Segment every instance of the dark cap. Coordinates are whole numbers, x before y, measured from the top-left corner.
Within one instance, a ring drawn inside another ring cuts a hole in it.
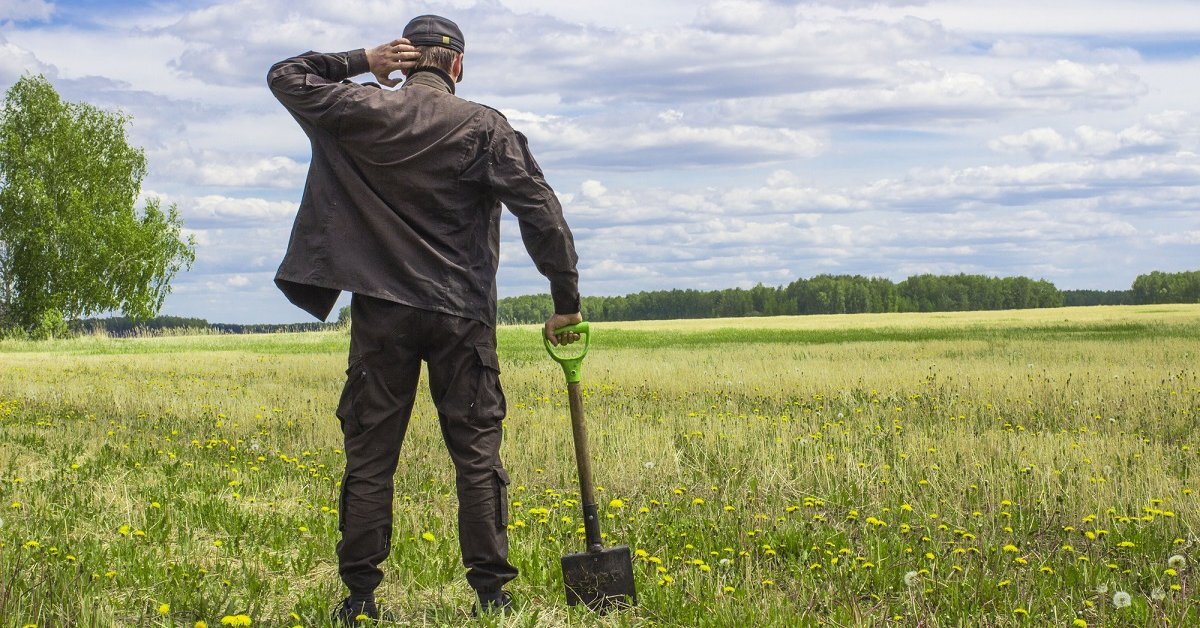
[[[422,15],[411,20],[404,29],[403,37],[407,39],[415,46],[438,46],[448,48],[460,53],[465,52],[465,40],[461,30],[452,20],[436,15]]]

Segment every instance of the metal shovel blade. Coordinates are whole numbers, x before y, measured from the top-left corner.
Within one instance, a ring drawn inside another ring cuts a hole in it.
[[[614,608],[630,607],[637,604],[631,555],[628,546],[621,545],[613,547],[562,556],[561,563],[568,604],[573,606],[581,603],[593,610],[602,613]]]

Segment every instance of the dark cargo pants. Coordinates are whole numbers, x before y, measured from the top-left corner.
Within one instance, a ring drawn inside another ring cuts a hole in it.
[[[342,537],[337,546],[340,576],[352,593],[372,593],[383,579],[379,566],[389,555],[392,523],[393,477],[415,399],[422,359],[428,364],[429,388],[438,413],[442,435],[456,469],[460,550],[470,586],[480,591],[495,591],[517,576],[517,570],[507,561],[507,476],[499,455],[506,406],[500,383],[494,330],[478,321],[420,309],[356,294],[351,304],[351,342],[347,380],[337,410],[344,436],[346,467],[342,482],[339,515]]]

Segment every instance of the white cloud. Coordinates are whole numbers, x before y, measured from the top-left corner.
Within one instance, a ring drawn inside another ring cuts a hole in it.
[[[692,126],[677,122],[665,123],[657,116],[651,121],[626,120],[619,133],[597,121],[584,122],[556,115],[541,115],[511,110],[506,113],[513,125],[527,135],[540,156],[545,154],[573,165],[586,165],[590,167],[629,167],[666,162],[678,165],[746,164],[812,157],[819,154],[826,146],[822,139],[799,130],[735,124]]]
[[[185,225],[202,236],[201,245],[210,243],[214,230],[225,228],[248,228],[255,227],[286,228],[297,211],[299,201],[274,201],[252,197],[241,198],[218,195],[186,196],[165,194],[144,189],[141,202],[150,197],[157,197],[164,205],[175,204],[178,208]]]
[[[230,188],[278,188],[293,189],[302,187],[309,165],[284,156],[267,156],[227,151],[197,150],[186,144],[175,144],[154,152],[160,173],[171,176],[178,181],[184,181],[194,185]]]
[[[1200,230],[1189,231],[1157,235],[1152,239],[1156,244],[1165,245],[1200,245]]]
[[[0,20],[9,21],[24,21],[28,20],[41,21],[49,19],[55,12],[55,4],[44,0],[0,0]]]
[[[989,142],[989,147],[998,152],[1011,153],[1026,152],[1040,161],[1052,155],[1069,155],[1101,157],[1140,152],[1160,152],[1177,146],[1157,129],[1139,124],[1115,132],[1084,125],[1076,127],[1070,136],[1064,135],[1052,128],[1045,127],[1029,130],[1019,134],[1006,135]]]
[[[1119,106],[1131,104],[1140,96],[1146,93],[1147,87],[1138,76],[1125,67],[1113,64],[1087,65],[1060,58],[1054,64],[1035,69],[1019,70],[1010,76],[1009,83],[1016,93],[1025,98],[1069,100],[1075,104],[1092,100],[1095,106]]]
[[[42,74],[52,78],[57,74],[56,68],[42,61],[30,51],[8,40],[0,34],[0,82],[7,84],[13,83],[22,76],[28,74]]]

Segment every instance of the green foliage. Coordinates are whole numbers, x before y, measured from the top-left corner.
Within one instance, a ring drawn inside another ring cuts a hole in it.
[[[64,102],[45,78],[25,76],[8,90],[0,120],[0,325],[18,327],[37,334],[62,332],[65,326],[50,323],[99,312],[118,310],[135,319],[146,319],[159,311],[175,274],[194,260],[194,240],[181,238],[181,221],[175,206],[163,209],[158,200],[149,200],[140,211],[134,209],[147,168],[143,150],[129,145],[124,134],[128,116],[103,110],[89,104]]]
[[[1114,305],[1130,305],[1135,304],[1133,290],[1112,290],[1108,291],[1094,290],[1063,290],[1064,305],[1068,307],[1079,306]]]
[[[1063,296],[1050,282],[1019,277],[1000,278],[961,274],[952,276],[918,275],[896,284],[885,278],[843,275],[819,275],[809,279],[799,279],[784,287],[768,287],[760,284],[748,290],[738,288],[710,291],[686,290],[652,291],[614,297],[583,297],[581,306],[585,316],[592,321],[658,320],[699,318],[827,314],[988,310],[1060,307],[1064,304]],[[501,323],[534,323],[544,321],[554,310],[549,294],[502,298],[498,305],[498,317]]]
[[[1135,279],[1132,289],[1134,302],[1140,304],[1171,303],[1200,303],[1200,271],[1170,273],[1155,271],[1147,275],[1140,275]]]

